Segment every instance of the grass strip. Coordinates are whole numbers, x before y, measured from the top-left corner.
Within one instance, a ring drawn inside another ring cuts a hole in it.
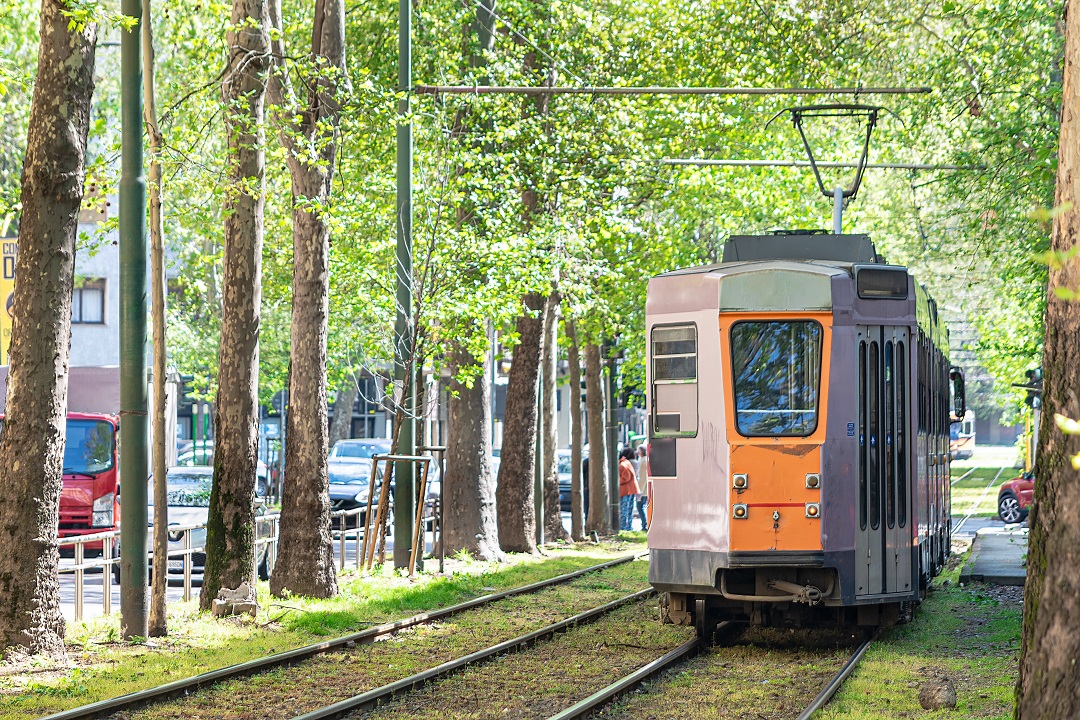
[[[976,584],[961,588],[957,583],[958,568],[942,575],[918,611],[913,623],[888,629],[871,647],[864,660],[830,703],[818,717],[822,720],[867,720],[881,718],[981,718],[987,720],[1009,720],[1013,717],[1014,689],[1018,672],[1022,610],[1022,589]],[[946,676],[956,688],[957,709],[931,712],[922,709],[918,700],[919,687],[925,680]]]
[[[292,598],[282,601],[269,597],[265,583],[258,588],[264,615],[257,620],[238,618],[217,621],[198,611],[195,603],[180,603],[170,607],[170,637],[150,643],[120,643],[118,615],[69,626],[68,651],[73,666],[55,667],[36,660],[0,665],[0,719],[38,717],[304,645],[425,610],[446,606],[491,592],[527,584],[583,568],[641,548],[624,540],[611,543],[545,549],[546,557],[517,556],[511,565],[478,562],[462,555],[448,562],[446,575],[423,574],[413,582],[387,568],[372,576],[342,576],[340,596],[329,601]]]

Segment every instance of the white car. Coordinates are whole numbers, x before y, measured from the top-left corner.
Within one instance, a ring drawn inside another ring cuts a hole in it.
[[[201,585],[205,562],[206,525],[208,517],[213,474],[213,468],[208,466],[172,467],[167,471],[168,527],[178,527],[168,535],[168,578],[170,583],[183,583],[185,556],[176,553],[185,549],[185,544],[196,551],[190,554],[192,583]],[[154,498],[153,478],[148,483],[148,500],[147,517],[148,521],[147,546],[149,551],[153,544]],[[263,544],[257,547],[259,579],[268,580],[268,545]],[[114,580],[119,584],[120,564],[113,564]],[[256,515],[266,514],[265,507],[260,504],[256,508]],[[189,542],[184,538],[189,532],[191,536]],[[265,530],[259,525],[260,537]],[[201,526],[186,530],[179,528]],[[114,552],[119,555],[118,545]],[[152,571],[152,557],[149,562]]]

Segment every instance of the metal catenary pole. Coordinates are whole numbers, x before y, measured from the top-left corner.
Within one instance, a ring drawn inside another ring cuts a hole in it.
[[[401,389],[399,412],[406,413],[399,434],[397,454],[411,456],[416,455],[415,416],[415,370],[412,359],[413,344],[412,309],[413,280],[412,265],[412,126],[409,118],[411,81],[411,0],[399,0],[399,94],[397,136],[397,212],[396,285],[397,318],[395,330],[395,375]],[[414,468],[412,462],[397,462],[395,469],[394,562],[397,569],[408,567],[413,534]]]
[[[121,415],[120,419],[121,523],[123,530],[120,567],[122,636],[126,639],[146,636],[148,624],[146,539],[147,533],[147,430],[146,327],[147,318],[146,283],[147,246],[145,221],[146,205],[146,186],[143,164],[143,128],[141,44],[142,0],[122,0],[121,13],[136,20],[134,26],[121,32],[122,150],[122,173],[119,187]]]

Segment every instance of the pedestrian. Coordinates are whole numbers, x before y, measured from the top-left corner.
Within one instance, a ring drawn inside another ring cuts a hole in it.
[[[635,453],[629,448],[625,448],[620,452],[619,469],[620,516],[620,530],[631,530],[632,518],[637,495],[637,480],[632,461]]]
[[[646,508],[648,500],[648,461],[646,445],[643,443],[638,446],[636,451],[637,457],[637,484],[638,494],[636,504],[637,510],[641,523],[642,530],[647,531],[648,527]]]

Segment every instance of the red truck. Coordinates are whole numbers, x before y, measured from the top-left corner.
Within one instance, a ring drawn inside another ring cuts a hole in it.
[[[119,520],[118,489],[119,480],[117,439],[118,417],[103,414],[70,412],[67,417],[62,489],[59,510],[59,534],[61,538],[117,529]],[[101,550],[102,544],[98,542],[85,545],[87,550]]]
[[[119,529],[119,496],[118,447],[117,440],[118,418],[109,414],[71,412],[66,417],[66,439],[59,513],[59,537],[64,538]],[[100,541],[83,546],[90,551],[102,551],[103,543]],[[62,548],[62,552],[71,552],[70,548]],[[0,413],[0,427],[4,417]]]

